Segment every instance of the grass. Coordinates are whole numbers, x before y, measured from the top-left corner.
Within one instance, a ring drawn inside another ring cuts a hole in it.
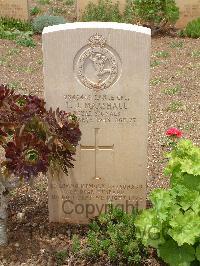
[[[152,79],[150,82],[150,85],[157,85],[163,82],[165,82],[164,79],[163,79],[159,77],[159,78]]]
[[[9,58],[5,56],[1,56],[3,57],[0,57],[0,66],[9,67],[11,67],[11,65],[9,61]]]
[[[32,67],[28,66],[23,67],[25,66],[19,66],[18,68],[17,66],[17,71],[21,72],[22,73],[29,73],[30,74],[34,72],[36,70]]]
[[[22,89],[22,86],[20,82],[18,81],[14,81],[12,82],[11,82],[8,84],[9,88],[18,90]]]
[[[197,58],[199,58],[200,56],[200,50],[195,50],[194,52],[193,50],[191,56]]]
[[[162,64],[163,63],[157,60],[153,60],[150,65],[152,68],[156,67]]]
[[[169,57],[170,55],[170,53],[166,51],[159,51],[153,54],[158,58],[164,58],[165,59]]]
[[[170,47],[173,48],[183,48],[184,44],[183,41],[173,41],[170,43]]]
[[[42,5],[50,4],[50,0],[37,0],[38,3]]]
[[[178,85],[176,86],[163,89],[163,91],[162,92],[167,95],[171,96],[176,94],[180,92],[181,92],[181,86]]]
[[[21,49],[17,48],[13,48],[9,49],[7,54],[8,56],[19,55],[21,53]]]
[[[168,107],[167,106],[167,111],[175,112],[180,111],[184,109],[185,109],[185,108],[182,102],[180,101],[172,101]]]
[[[68,256],[68,255],[67,251],[63,250],[64,251],[59,251],[55,253],[55,259],[58,266],[59,266],[63,265]]]

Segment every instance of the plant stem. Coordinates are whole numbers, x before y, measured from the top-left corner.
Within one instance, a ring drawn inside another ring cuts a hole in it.
[[[7,226],[7,203],[5,195],[4,196],[5,188],[3,182],[4,180],[1,171],[1,167],[0,170],[0,246],[6,245],[7,243],[7,234],[6,230]]]

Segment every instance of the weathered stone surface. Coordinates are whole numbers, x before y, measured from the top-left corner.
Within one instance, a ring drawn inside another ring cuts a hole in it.
[[[0,17],[12,17],[18,19],[24,20],[28,20],[29,18],[28,1],[29,0],[0,0]]]
[[[131,25],[114,23],[74,23],[45,28],[43,36],[45,95],[48,107],[60,108],[70,112],[75,112],[79,118],[82,134],[82,138],[77,151],[75,166],[68,177],[62,173],[49,176],[49,203],[50,221],[81,223],[87,223],[88,219],[106,210],[108,203],[112,201],[114,205],[119,205],[129,212],[134,206],[145,207],[146,201],[147,152],[148,112],[148,96],[150,49],[150,29]]]
[[[177,23],[176,26],[179,28],[184,28],[188,23],[189,22],[200,17],[200,0],[176,0],[178,7],[179,5],[180,13],[180,18]]]

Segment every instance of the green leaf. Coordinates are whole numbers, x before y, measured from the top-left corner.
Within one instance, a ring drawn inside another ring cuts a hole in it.
[[[191,262],[195,260],[195,250],[192,246],[186,245],[184,245],[180,247],[177,245],[175,241],[171,240],[167,241],[163,245],[159,246],[158,253],[159,256],[167,263],[171,266],[190,266]]]
[[[200,192],[200,175],[195,176],[193,175],[185,174],[183,177],[183,186],[184,184],[187,188],[196,190]]]
[[[196,256],[198,261],[200,261],[200,244],[196,249]]]
[[[158,218],[160,221],[160,222],[164,221],[168,218],[169,214],[169,210],[173,207],[174,203],[174,198],[172,195],[170,190],[156,189],[151,193],[150,198],[154,206],[154,207],[158,214]]]
[[[137,231],[136,229],[136,234],[137,238],[141,239],[142,243],[146,246],[151,246],[157,248],[159,244],[165,243],[164,242],[163,231],[162,222],[161,224],[159,217],[158,219],[157,213],[154,209],[150,209],[148,210],[144,210],[136,219],[134,224],[135,224]]]
[[[169,223],[171,227],[168,232],[169,234],[178,244],[180,246],[184,244],[194,245],[196,241],[200,236],[200,219],[199,215],[195,215],[197,214],[190,210],[183,213],[180,210],[178,214],[176,213]]]

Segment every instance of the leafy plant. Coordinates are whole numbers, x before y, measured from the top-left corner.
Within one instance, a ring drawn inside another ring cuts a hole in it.
[[[11,31],[9,30],[13,31],[16,30],[24,32],[33,30],[32,29],[32,25],[28,22],[19,20],[20,19],[8,18],[0,17],[0,28],[3,28],[5,32],[6,31]]]
[[[120,13],[119,8],[119,4],[117,3],[113,4],[111,0],[99,0],[97,4],[90,2],[86,7],[82,17],[82,21],[102,21],[107,22],[111,21],[116,22],[122,22],[122,16]]]
[[[58,109],[55,111],[45,109],[45,101],[35,96],[18,94],[8,88],[8,87],[1,85],[0,90],[0,145],[5,149],[5,160],[1,165],[4,169],[4,175],[10,177],[13,175],[21,180],[29,180],[41,173],[46,173],[52,166],[53,169],[60,168],[67,174],[68,172],[68,168],[72,168],[74,159],[73,157],[81,135],[77,118],[73,114],[67,113]]]
[[[60,16],[56,16],[42,15],[44,16],[39,16],[34,19],[33,22],[33,31],[36,33],[42,33],[42,32],[44,28],[45,27],[54,25],[63,24],[65,23],[65,21],[64,17]]]
[[[126,4],[123,16],[123,22],[125,23],[129,23],[133,24],[137,22],[136,21],[134,9],[134,5],[133,0],[127,0],[126,3]]]
[[[140,263],[141,259],[145,257],[146,251],[141,242],[141,241],[136,239],[134,222],[137,214],[136,210],[131,214],[127,214],[120,209],[110,206],[110,207],[107,213],[101,215],[89,225],[90,230],[87,234],[84,247],[82,252],[84,256],[95,259],[101,256],[107,257],[111,263],[123,263],[123,265],[134,265]]]
[[[170,47],[173,48],[183,48],[184,44],[183,41],[173,41],[170,43]]]
[[[30,13],[33,17],[33,15],[39,15],[37,14],[41,13],[41,9],[37,6],[35,6],[31,8]]]
[[[176,86],[168,88],[167,88],[163,90],[163,93],[167,94],[165,95],[170,95],[171,96],[176,94],[180,92],[181,90],[181,86]]]
[[[55,253],[55,257],[57,265],[58,266],[59,266],[63,265],[65,261],[68,256],[68,255],[67,251],[63,250],[65,251],[59,251]]]
[[[168,107],[167,106],[167,111],[176,112],[182,110],[183,110],[184,106],[182,102],[180,101],[172,101]]]
[[[72,240],[72,252],[76,254],[77,253],[80,251],[81,244],[78,236],[77,235],[73,235]]]
[[[158,189],[153,191],[150,196],[153,206],[153,208],[143,211],[141,215],[138,216],[135,222],[138,237],[145,246],[151,246],[156,248],[160,257],[171,266],[188,266],[194,263],[197,263],[193,265],[199,265],[200,259],[199,255],[200,239],[200,148],[192,144],[192,142],[188,140],[180,140],[172,151],[168,154],[169,162],[165,170],[165,174],[170,176],[170,180],[171,188],[166,190],[162,189]]]
[[[28,23],[27,22],[23,22],[19,20],[7,18],[0,18],[0,39],[2,39],[15,40],[18,45],[29,47],[34,47],[35,45],[35,43],[31,36],[32,36],[33,32],[30,30],[32,30],[32,26]]]
[[[160,65],[161,63],[161,61],[155,60],[153,60],[150,65],[150,66],[154,68],[155,67]]]
[[[192,51],[192,57],[197,58],[199,58],[200,56],[200,50],[194,50],[196,51]]]
[[[193,38],[199,38],[200,36],[200,18],[197,19],[192,21],[188,23],[185,29],[180,32],[181,37],[182,36],[185,36]]]
[[[159,51],[155,53],[155,56],[159,58],[166,58],[170,56],[169,52],[165,51]]]
[[[35,47],[36,45],[32,37],[30,36],[32,36],[32,32],[28,32],[24,33],[20,35],[16,38],[16,44],[27,47]]]
[[[152,79],[150,82],[150,84],[154,86],[155,85],[157,85],[163,82],[165,82],[165,80],[163,80],[163,79],[159,77],[159,78]]]
[[[142,24],[147,24],[150,28],[154,30],[157,29],[164,29],[170,25],[175,23],[178,20],[179,16],[179,10],[176,4],[175,0],[164,0],[166,1],[160,0],[132,0],[134,7],[135,11],[135,15]]]

